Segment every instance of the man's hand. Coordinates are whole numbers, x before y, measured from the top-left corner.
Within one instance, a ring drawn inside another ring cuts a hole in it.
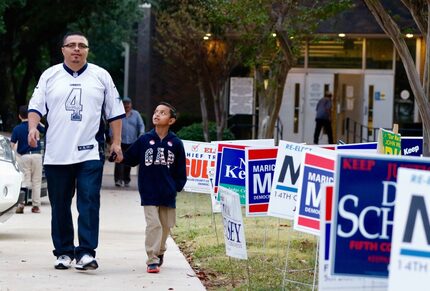
[[[114,152],[116,155],[116,156],[115,160],[113,160],[114,162],[119,163],[123,160],[123,154],[120,145],[116,144],[113,143],[110,148],[110,155],[111,157]]]
[[[38,132],[37,128],[32,128],[30,129],[29,130],[28,139],[28,143],[30,146],[31,147],[37,147],[37,142],[38,142],[40,138],[39,131]]]

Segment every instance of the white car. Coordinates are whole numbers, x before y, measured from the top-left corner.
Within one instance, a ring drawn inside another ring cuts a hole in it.
[[[5,222],[14,212],[15,214],[16,207],[20,198],[20,192],[23,176],[20,170],[15,156],[15,152],[12,150],[9,139],[2,135],[0,135],[0,222]]]

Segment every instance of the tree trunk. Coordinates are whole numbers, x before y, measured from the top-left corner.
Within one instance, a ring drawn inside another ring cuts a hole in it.
[[[397,25],[378,0],[363,0],[373,15],[380,26],[391,39],[403,63],[410,85],[415,97],[423,125],[423,156],[429,156],[430,152],[429,146],[430,136],[430,105],[424,89],[420,81],[419,75],[402,34],[401,33]],[[428,62],[426,59],[426,64],[428,67]]]
[[[202,80],[198,80],[198,86],[200,94],[200,106],[202,117],[202,124],[204,140],[207,142],[210,142],[209,130],[208,125],[208,118],[207,105],[205,88]]]

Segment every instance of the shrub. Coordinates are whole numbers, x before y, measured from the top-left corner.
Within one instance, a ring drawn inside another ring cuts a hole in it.
[[[185,140],[200,141],[204,141],[203,130],[202,123],[194,123],[190,125],[182,128],[182,129],[177,132],[177,134],[180,138]],[[209,137],[211,141],[213,141],[217,140],[216,127],[216,126],[215,122],[209,122]],[[222,134],[223,140],[231,140],[235,139],[235,137],[233,133],[228,129],[224,129],[223,136]]]

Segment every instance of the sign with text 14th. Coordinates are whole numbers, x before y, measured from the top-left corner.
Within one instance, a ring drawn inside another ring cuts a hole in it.
[[[297,185],[298,185],[300,178],[300,170],[303,159],[303,154],[307,151],[312,151],[312,147],[301,144],[284,141],[280,140],[278,147],[278,151],[276,160],[275,171],[269,200],[268,215],[280,218],[293,220],[296,206],[298,191]]]
[[[269,202],[270,192],[272,185],[277,155],[278,147],[272,147],[268,148],[245,148],[246,172],[246,216],[266,216]]]
[[[430,184],[430,172],[427,171],[399,168],[397,181],[397,185],[393,232],[390,263],[389,282],[389,291],[418,290],[429,290],[430,282]]]
[[[222,211],[224,230],[224,235],[226,251],[226,255],[236,258],[241,259],[247,259],[247,253],[245,236],[243,219],[242,216],[240,199],[238,194],[220,185],[219,188],[219,193]]]
[[[299,192],[297,204],[297,209],[294,218],[294,229],[319,236],[320,232],[320,207],[322,194],[321,193],[321,184],[333,183],[334,169],[336,153],[332,150],[316,149],[314,151],[305,153],[300,176],[301,180],[298,186]]]
[[[339,153],[336,165],[334,200],[333,230],[331,239],[333,256],[331,268],[334,274],[370,277],[388,278],[388,266],[390,259],[391,240],[393,231],[394,207],[396,200],[396,185],[398,169],[401,167],[430,170],[430,159],[426,158],[396,156],[392,155],[349,154]]]

